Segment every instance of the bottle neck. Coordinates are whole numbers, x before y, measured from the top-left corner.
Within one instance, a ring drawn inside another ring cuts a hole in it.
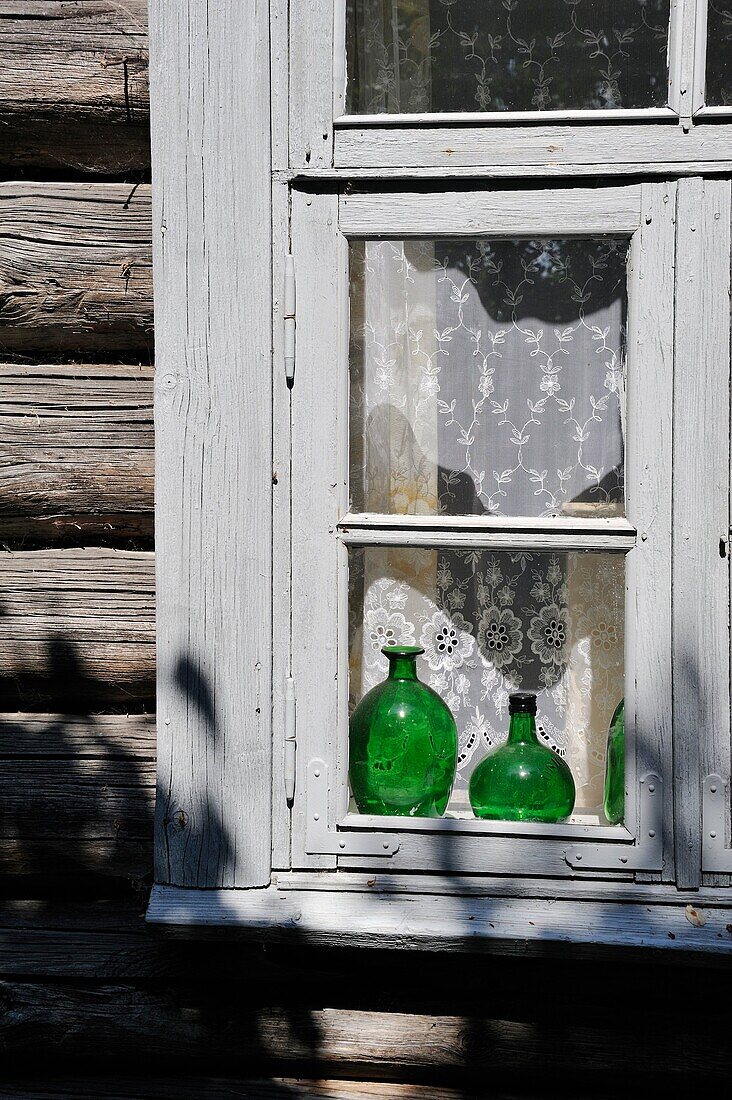
[[[407,680],[417,680],[416,661],[416,654],[408,655],[389,655],[389,679],[402,681]]]
[[[508,738],[509,743],[515,744],[524,743],[538,743],[537,733],[536,735],[535,715],[525,712],[518,712],[511,715]]]

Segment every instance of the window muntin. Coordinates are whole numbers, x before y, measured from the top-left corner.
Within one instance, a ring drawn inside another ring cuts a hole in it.
[[[471,814],[466,795],[470,774],[490,748],[504,741],[508,730],[507,705],[509,691],[530,690],[538,693],[540,737],[570,764],[577,794],[573,818],[603,823],[603,782],[607,729],[624,689],[625,560],[622,553],[508,551],[373,546],[349,549],[349,679],[351,708],[386,675],[387,661],[380,651],[385,644],[418,644],[426,651],[418,661],[420,678],[439,693],[449,706],[458,726],[459,743],[457,775],[448,815]]]
[[[407,115],[436,113],[590,111],[661,108],[668,102],[669,0],[549,0],[541,5],[529,0],[367,0],[347,0],[345,21],[347,65],[346,108],[347,115]]]
[[[351,511],[395,514],[548,516],[552,515],[623,515],[623,423],[627,237],[538,240],[448,239],[350,241],[350,475]]]

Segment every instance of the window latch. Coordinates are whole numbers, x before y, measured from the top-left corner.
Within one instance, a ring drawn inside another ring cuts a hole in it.
[[[294,258],[289,252],[285,258],[284,297],[284,361],[286,380],[289,387],[294,383],[295,360],[296,297]]]

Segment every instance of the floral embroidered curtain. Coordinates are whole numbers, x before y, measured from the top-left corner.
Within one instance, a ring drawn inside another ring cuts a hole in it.
[[[666,106],[668,91],[667,59],[670,0],[506,0],[347,0],[347,111],[359,114],[574,109],[643,108]]]
[[[603,238],[541,241],[370,241],[351,244],[350,477],[352,510],[395,514],[506,515],[615,515],[623,513],[624,330],[627,241]],[[540,693],[540,726],[548,742],[569,760],[578,788],[578,812],[600,813],[606,730],[623,688],[624,557],[608,553],[541,553],[371,548],[350,553],[350,679],[353,704],[387,673],[381,647],[391,641],[423,645],[422,676],[449,704],[458,722],[460,749],[455,808],[464,803],[469,773],[489,747],[506,737],[508,692],[521,688]]]

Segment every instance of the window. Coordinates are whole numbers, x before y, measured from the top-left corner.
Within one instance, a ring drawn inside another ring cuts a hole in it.
[[[730,670],[730,245],[732,156],[724,6],[687,0],[551,0],[412,0],[292,0],[272,5],[272,99],[259,121],[271,152],[273,290],[272,463],[251,419],[247,471],[222,450],[228,480],[244,497],[273,482],[271,558],[262,556],[262,504],[238,569],[214,573],[239,625],[243,594],[271,604],[272,768],[255,752],[239,753],[230,723],[222,743],[199,736],[182,754],[163,727],[162,792],[189,791],[227,831],[227,850],[246,853],[235,880],[186,881],[169,870],[153,900],[152,919],[183,920],[173,886],[241,886],[187,901],[195,921],[326,926],[348,911],[366,939],[407,922],[427,941],[429,913],[439,913],[434,938],[468,918],[490,936],[476,898],[518,906],[501,934],[562,936],[556,902],[580,938],[717,949],[732,905]],[[351,709],[385,673],[382,645],[391,642],[421,646],[420,675],[451,707],[460,737],[456,784],[443,818],[359,814],[349,788],[348,729]],[[507,693],[520,689],[538,693],[541,735],[572,770],[578,798],[571,818],[555,824],[477,820],[466,794],[472,769],[507,734]],[[602,795],[608,725],[618,700],[625,699],[625,809],[621,823],[607,821]],[[192,844],[188,819],[175,826],[180,798],[162,794],[160,847],[177,852]],[[249,273],[226,321],[267,300]],[[250,360],[240,366],[261,403],[270,380]],[[245,661],[223,694],[227,700],[253,683]],[[226,777],[210,795],[210,761],[225,751]],[[187,515],[179,543],[190,553],[201,525]],[[231,406],[210,390],[218,415],[205,423],[229,424]],[[240,241],[251,221],[239,205],[231,222]],[[699,924],[685,910],[694,901],[710,911]],[[256,846],[257,872],[245,866],[250,846]],[[586,920],[581,906],[605,907]]]

